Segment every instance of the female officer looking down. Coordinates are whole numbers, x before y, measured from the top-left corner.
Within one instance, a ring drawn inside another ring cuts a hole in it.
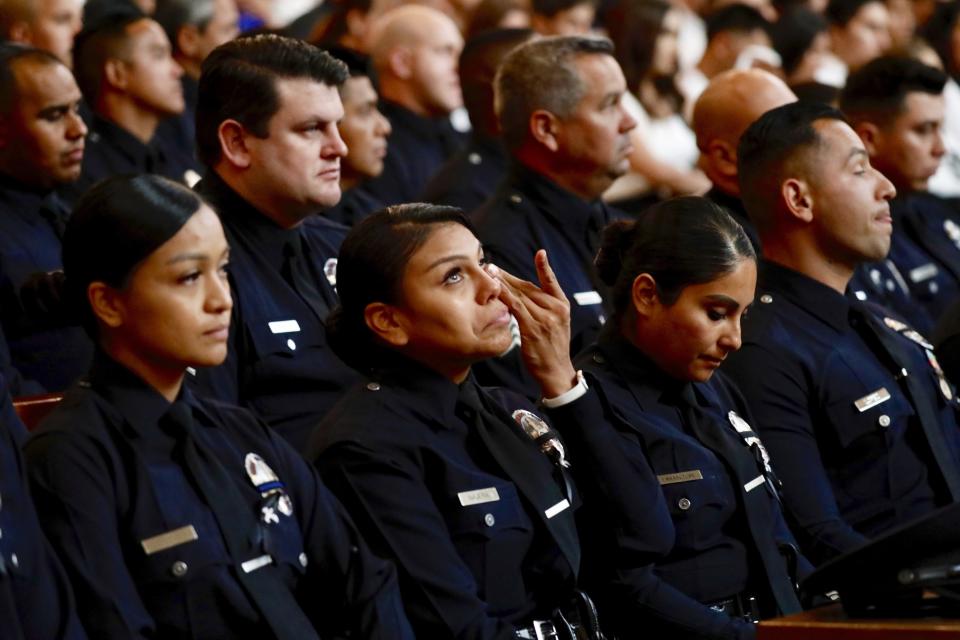
[[[369,379],[347,394],[315,431],[312,449],[325,480],[349,509],[375,551],[397,562],[405,606],[418,637],[475,639],[552,637],[573,638],[571,626],[588,623],[589,615],[578,620],[569,607],[581,560],[573,514],[577,499],[565,471],[561,442],[520,395],[480,388],[470,373],[472,363],[501,354],[511,346],[510,311],[519,319],[527,363],[545,398],[559,397],[577,383],[569,354],[570,325],[568,304],[542,251],[535,258],[543,289],[500,272],[488,263],[471,225],[458,209],[422,204],[397,205],[371,215],[354,228],[343,243],[338,264],[338,290],[342,304],[330,319],[333,344],[343,358],[369,375]]]
[[[785,525],[766,455],[750,424],[740,396],[716,371],[727,355],[740,347],[740,320],[755,297],[756,257],[746,234],[728,214],[705,198],[687,197],[661,203],[647,210],[634,222],[620,222],[607,227],[596,263],[601,278],[613,288],[615,314],[597,342],[575,360],[589,379],[590,393],[550,413],[570,447],[574,473],[584,493],[584,566],[592,569],[584,584],[599,586],[596,592],[602,615],[610,614],[620,638],[751,638],[755,633],[751,620],[800,610],[791,575],[798,562],[805,573],[806,561],[796,555],[793,537]]]
[[[190,190],[157,176],[117,177],[96,185],[80,200],[64,235],[64,263],[68,298],[75,303],[99,348],[89,376],[73,387],[27,445],[31,479],[40,517],[74,584],[81,620],[92,638],[254,638],[307,639],[322,637],[411,638],[391,566],[370,554],[346,515],[306,462],[282,439],[244,410],[199,398],[183,384],[188,368],[218,365],[226,355],[231,299],[226,277],[229,250],[217,215]]]

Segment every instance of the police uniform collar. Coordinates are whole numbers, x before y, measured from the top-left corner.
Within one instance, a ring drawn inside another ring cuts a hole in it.
[[[36,202],[40,201],[52,193],[52,189],[30,186],[10,176],[0,173],[0,191],[9,197],[21,198],[25,201]]]
[[[278,271],[285,263],[284,246],[300,236],[301,226],[288,229],[281,227],[243,198],[212,169],[208,169],[202,179],[195,188],[215,209],[226,227],[238,230],[246,237],[251,239],[257,251],[266,257],[269,264],[276,265]]]
[[[94,114],[92,125],[94,139],[98,136],[104,140],[111,146],[117,149],[138,166],[147,169],[148,162],[164,161],[164,154],[158,143],[158,139],[155,135],[148,144],[144,144],[141,140],[119,125],[99,115]],[[158,166],[153,165],[152,170],[158,170]]]
[[[598,348],[604,357],[631,388],[641,405],[645,399],[663,399],[672,404],[682,401],[697,405],[702,404],[701,394],[697,392],[696,385],[688,381],[677,380],[667,375],[650,359],[617,331],[609,330],[605,327],[598,340]]]
[[[170,402],[133,372],[102,351],[98,349],[94,356],[93,363],[86,380],[90,387],[110,402],[124,420],[126,424],[137,436],[148,438],[156,434],[154,428],[165,413],[169,410]],[[187,400],[191,405],[196,404],[185,383],[177,400]]]
[[[437,372],[413,360],[391,353],[390,362],[376,369],[372,377],[374,383],[388,388],[401,390],[403,396],[414,400],[411,404],[416,406],[418,412],[426,414],[448,429],[455,424],[457,419],[455,411],[459,392],[459,385]],[[474,381],[472,372],[462,385]]]
[[[538,204],[538,208],[543,215],[554,220],[557,225],[566,227],[575,226],[581,236],[585,231],[591,219],[600,212],[595,206],[602,203],[598,200],[591,202],[585,201],[577,195],[565,189],[555,182],[518,161],[514,160],[511,164],[508,180],[508,188],[520,192]]]
[[[394,130],[410,131],[420,137],[428,138],[453,131],[447,117],[435,118],[430,118],[419,115],[399,104],[386,99],[381,99],[381,112],[390,122]]]
[[[830,287],[806,275],[774,262],[765,259],[760,261],[759,270],[758,295],[762,290],[772,296],[774,304],[778,294],[786,296],[801,310],[817,318],[838,331],[844,331],[849,328],[849,302],[847,298]],[[760,294],[756,297],[763,304]]]

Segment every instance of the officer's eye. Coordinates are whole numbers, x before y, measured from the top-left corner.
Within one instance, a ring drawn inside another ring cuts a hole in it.
[[[177,281],[183,284],[190,284],[200,279],[201,273],[199,270],[193,270],[181,276]]]
[[[444,284],[454,284],[458,283],[463,280],[462,270],[460,267],[456,267],[449,270],[444,276],[443,280]]]
[[[708,309],[707,314],[708,318],[713,321],[721,321],[727,317],[726,311],[715,309]]]
[[[225,262],[218,267],[218,273],[221,277],[225,278],[229,275],[230,271],[230,266],[231,266],[229,262]]]

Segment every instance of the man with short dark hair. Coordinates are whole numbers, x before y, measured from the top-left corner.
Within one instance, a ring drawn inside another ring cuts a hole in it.
[[[181,114],[164,120],[160,126],[160,134],[176,142],[183,154],[193,157],[195,145],[195,131],[194,127],[198,80],[202,62],[213,49],[237,36],[239,32],[238,26],[239,14],[234,0],[158,0],[153,17],[163,28],[171,44],[174,59],[183,70],[182,84],[185,107]]]
[[[14,394],[23,395],[62,390],[86,371],[93,348],[80,326],[65,326],[63,317],[36,317],[21,296],[21,289],[39,274],[62,270],[61,235],[70,210],[55,193],[55,188],[74,182],[80,174],[87,128],[80,115],[81,94],[69,69],[57,58],[45,51],[16,45],[0,46],[0,320],[10,348],[12,364],[16,372],[10,381]]]
[[[899,270],[918,310],[924,311],[929,319],[922,324],[911,318],[925,334],[960,293],[960,212],[951,202],[929,193],[926,184],[938,169],[945,150],[941,134],[945,111],[943,91],[947,78],[945,74],[914,59],[903,57],[881,57],[867,64],[850,76],[840,98],[840,107],[864,142],[873,165],[893,182],[899,195],[891,202],[894,227],[890,258]]]
[[[341,176],[340,183],[342,194],[339,203],[324,210],[323,216],[347,226],[352,226],[384,205],[366,189],[367,184],[382,173],[388,148],[392,125],[379,110],[375,77],[368,57],[351,49],[339,47],[332,47],[327,50],[332,56],[345,63],[349,72],[349,77],[339,89],[345,115],[337,127],[349,151],[341,163]]]
[[[493,198],[473,214],[482,241],[494,263],[525,279],[536,282],[533,258],[538,249],[546,249],[561,287],[571,299],[571,349],[575,353],[592,342],[606,319],[605,289],[592,268],[602,228],[620,214],[607,207],[599,198],[615,179],[627,171],[631,148],[628,133],[637,125],[621,103],[627,86],[609,40],[572,36],[534,40],[515,49],[503,60],[495,80],[496,107],[502,138],[512,158],[511,169]],[[535,397],[538,392],[515,356],[481,364],[478,373]]]
[[[569,36],[586,35],[592,28],[596,13],[598,0],[531,0],[531,28],[540,35],[549,36]]]
[[[82,0],[0,0],[0,39],[35,47],[48,52],[59,58],[68,67],[72,65],[72,53],[74,38],[82,27]]]
[[[131,6],[121,4],[90,20],[77,38],[75,67],[78,83],[94,115],[80,179],[62,193],[72,202],[97,181],[115,175],[144,172],[155,173],[183,182],[191,183],[196,181],[196,162],[158,134],[158,126],[163,119],[181,113],[185,107],[181,82],[182,70],[172,57],[170,43],[160,25]]]
[[[468,144],[447,161],[430,180],[421,197],[423,201],[455,206],[469,212],[477,208],[493,195],[506,172],[508,159],[499,136],[499,127],[494,107],[494,77],[501,61],[512,50],[533,37],[534,32],[528,29],[498,29],[481,33],[467,42],[460,58],[459,69],[464,101],[472,126],[471,136]]]
[[[464,135],[452,127],[450,114],[463,105],[456,62],[463,46],[462,37],[454,22],[438,10],[425,6],[411,4],[395,8],[377,18],[368,35],[368,47],[379,82],[381,110],[391,123],[392,132],[383,172],[368,185],[369,192],[385,205],[415,201],[434,172],[464,144]]]
[[[337,203],[340,197],[340,164],[347,151],[336,127],[344,112],[337,89],[349,78],[345,65],[318,48],[298,40],[267,35],[240,38],[215,49],[202,64],[197,109],[197,149],[208,168],[198,190],[220,214],[231,249],[231,279],[233,302],[229,356],[221,367],[199,372],[196,381],[213,396],[249,407],[302,452],[310,431],[358,375],[334,355],[327,344],[325,323],[328,312],[336,303],[336,256],[346,229],[315,214]]]
[[[888,204],[895,194],[894,186],[872,166],[862,142],[836,109],[820,104],[792,103],[765,113],[741,138],[738,155],[741,195],[760,235],[763,248],[756,302],[744,327],[742,348],[723,367],[742,388],[783,487],[784,506],[796,524],[794,530],[809,559],[819,563],[860,546],[872,537],[960,498],[960,429],[956,391],[945,378],[926,340],[895,314],[844,295],[854,271],[861,263],[882,260],[889,248],[892,225]]]

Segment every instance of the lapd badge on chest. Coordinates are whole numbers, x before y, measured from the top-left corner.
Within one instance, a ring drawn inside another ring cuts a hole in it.
[[[262,499],[260,512],[262,522],[267,524],[280,522],[278,513],[288,517],[293,514],[293,507],[292,502],[285,489],[285,485],[278,477],[269,465],[257,453],[248,453],[245,458],[244,467],[254,487],[260,492]]]
[[[770,465],[770,458],[766,450],[758,436],[754,433],[752,427],[740,416],[734,410],[728,411],[728,420],[744,441],[751,450],[755,445],[760,453],[764,467],[767,472],[772,472]]]
[[[552,429],[546,423],[542,418],[527,410],[519,409],[512,412],[512,417],[523,430],[553,462],[564,468],[568,468],[570,463],[565,460],[565,450],[563,444]]]

